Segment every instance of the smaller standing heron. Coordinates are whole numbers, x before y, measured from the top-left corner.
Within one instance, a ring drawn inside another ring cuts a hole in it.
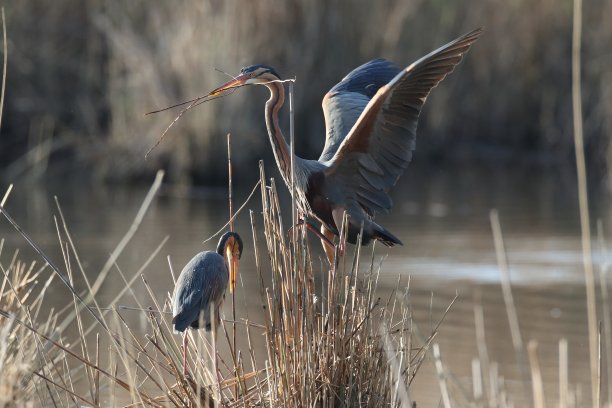
[[[227,232],[221,238],[218,244],[216,252],[210,251],[204,251],[199,253],[191,259],[183,269],[176,283],[172,300],[173,328],[175,332],[183,332],[183,374],[187,375],[187,347],[188,337],[186,329],[190,327],[194,329],[205,328],[206,331],[213,331],[216,336],[216,329],[220,323],[219,310],[224,300],[227,287],[229,281],[231,292],[235,287],[239,261],[243,248],[243,243],[239,235],[234,232]]]

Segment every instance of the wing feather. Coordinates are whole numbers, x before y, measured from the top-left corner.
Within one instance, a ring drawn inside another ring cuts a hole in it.
[[[416,145],[416,130],[420,111],[430,91],[452,71],[483,31],[478,29],[456,39],[425,56],[398,73],[388,84],[381,86],[360,115],[348,134],[341,142],[332,158],[328,160],[329,167],[325,174],[328,181],[327,185],[342,186],[345,203],[355,199],[371,216],[374,212],[388,211],[392,204],[387,192],[396,182],[410,162]]]
[[[319,160],[323,162],[330,160],[365,108],[371,99],[380,88],[396,76],[400,69],[390,62],[383,59],[377,59],[368,62],[351,71],[343,80],[334,86],[325,96],[322,104],[326,126],[326,140],[324,148]]]

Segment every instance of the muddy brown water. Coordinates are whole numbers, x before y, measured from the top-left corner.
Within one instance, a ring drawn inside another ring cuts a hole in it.
[[[536,340],[548,405],[556,404],[558,394],[558,342],[562,337],[569,341],[570,382],[581,397],[583,406],[589,406],[588,342],[585,295],[575,178],[571,169],[506,168],[453,166],[449,167],[423,167],[413,166],[393,190],[394,211],[376,218],[404,242],[403,246],[390,249],[377,247],[375,259],[385,256],[379,288],[381,296],[388,295],[400,275],[405,283],[410,276],[410,300],[415,321],[425,332],[437,321],[457,293],[458,298],[441,327],[437,337],[445,367],[451,375],[449,382],[452,395],[463,405],[468,405],[460,393],[472,394],[472,360],[478,356],[473,307],[478,301],[483,306],[487,352],[491,369],[497,371],[516,406],[521,406],[525,390],[512,343],[500,282],[489,218],[490,209],[496,208],[499,212],[509,262],[513,293],[523,341]],[[24,182],[17,184],[6,207],[12,216],[58,264],[62,264],[53,218],[55,207],[53,196],[58,197],[87,274],[93,279],[130,225],[146,193],[146,188],[104,187],[78,182],[43,186]],[[160,301],[173,289],[167,261],[169,255],[176,273],[198,251],[215,248],[216,238],[204,246],[201,242],[227,221],[227,201],[225,188],[204,188],[185,190],[165,185],[143,220],[136,234],[119,258],[117,264],[126,275],[133,275],[166,236],[170,239],[143,273]],[[248,215],[246,211],[238,218],[237,229],[247,241],[240,268],[242,284],[238,294],[237,315],[256,319],[260,307]],[[423,406],[439,406],[441,395],[433,360],[429,356],[411,388],[411,397]],[[6,239],[1,263],[7,264],[15,249],[19,248],[23,260],[39,259],[5,220],[0,220],[0,237]],[[610,232],[609,197],[599,192],[591,197],[592,225],[595,232],[595,219],[601,219],[604,232]],[[103,306],[123,287],[123,282],[111,273],[97,298]],[[242,203],[256,180],[234,180],[236,208]],[[56,282],[46,300],[59,309],[66,301],[68,292]],[[595,270],[607,260],[607,253],[594,241]],[[130,321],[141,334],[146,330],[145,320],[134,311]],[[135,284],[134,292],[146,305],[151,303],[142,284]],[[288,194],[284,186],[279,190],[289,218]],[[261,208],[257,193],[247,207],[257,211]],[[121,304],[133,306],[134,300],[127,297]],[[317,258],[323,254],[312,239]],[[227,302],[224,313],[231,313]],[[605,380],[603,396],[607,395]]]

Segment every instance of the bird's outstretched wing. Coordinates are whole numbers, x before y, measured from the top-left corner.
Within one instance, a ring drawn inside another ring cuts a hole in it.
[[[319,160],[323,162],[330,160],[369,102],[379,89],[393,79],[401,70],[391,62],[383,59],[374,59],[354,69],[328,92],[323,99],[322,105],[326,124],[326,142]]]
[[[398,74],[386,85],[380,88],[367,105],[329,162],[329,167],[324,174],[330,185],[342,186],[342,192],[336,191],[333,194],[342,194],[341,199],[358,205],[369,214],[388,211],[392,205],[388,192],[408,165],[415,149],[417,124],[420,111],[430,91],[452,71],[482,32],[481,28],[460,37],[425,56],[409,66]]]

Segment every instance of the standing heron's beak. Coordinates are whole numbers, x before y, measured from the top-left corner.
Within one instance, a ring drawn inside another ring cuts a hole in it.
[[[215,96],[227,90],[237,88],[249,84],[249,80],[252,78],[248,75],[243,75],[238,76],[230,81],[224,84],[210,92],[208,96]]]
[[[233,293],[236,286],[237,277],[238,273],[238,265],[239,255],[233,251],[233,245],[228,245],[226,248],[226,255],[228,264],[229,272],[229,281],[230,293]]]

